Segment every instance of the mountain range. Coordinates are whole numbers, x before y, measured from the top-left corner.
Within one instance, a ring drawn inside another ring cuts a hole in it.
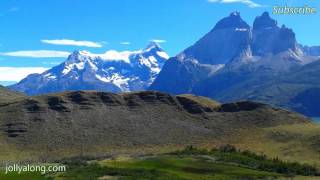
[[[169,93],[174,95],[188,93],[208,97],[225,103],[242,100],[256,101],[293,110],[309,116],[320,116],[320,110],[316,108],[320,100],[320,86],[319,73],[320,46],[305,46],[298,43],[294,31],[284,25],[280,25],[266,12],[255,18],[252,27],[242,19],[239,12],[233,12],[228,16],[217,22],[213,29],[195,43],[171,59],[157,43],[151,43],[145,50],[120,52],[114,51],[108,51],[104,54],[94,54],[84,51],[76,51],[70,55],[66,61],[41,74],[32,74],[10,88],[30,95],[34,95],[59,92],[70,90],[92,90],[114,92],[136,91],[149,89]]]
[[[319,116],[320,84],[319,80],[320,66],[318,47],[303,46],[297,42],[293,31],[285,26],[280,26],[266,12],[256,18],[252,27],[243,20],[237,11],[217,23],[213,29],[193,45],[187,48],[176,56],[168,59],[167,55],[158,44],[152,43],[145,49],[131,52],[108,51],[104,54],[94,54],[84,51],[76,51],[70,55],[66,61],[41,74],[30,75],[16,85],[10,86],[11,90],[0,86],[0,160],[14,162],[51,162],[65,158],[80,157],[107,157],[125,154],[131,156],[172,152],[188,145],[207,148],[217,147],[221,145],[231,144],[240,149],[247,150],[284,160],[319,165],[319,159],[315,158],[318,154],[320,147],[319,125],[297,112],[310,116]],[[149,91],[137,91],[147,89]]]
[[[319,89],[320,83],[319,76],[320,70],[319,65],[319,47],[310,47],[300,45],[296,40],[295,33],[284,25],[279,26],[276,20],[272,19],[266,11],[260,16],[256,17],[252,27],[245,22],[241,17],[239,12],[233,12],[227,17],[219,21],[212,30],[193,45],[183,51],[176,56],[169,59],[164,66],[158,77],[150,87],[149,90],[156,90],[173,94],[191,93],[212,98],[222,102],[228,102],[240,100],[248,100],[257,101],[280,107],[291,109],[309,116],[320,116],[320,111],[316,104],[320,103],[320,93]]]
[[[120,92],[144,90],[151,84],[158,74],[166,60],[169,58],[162,48],[157,43],[151,42],[145,49],[136,51],[126,51],[120,52],[113,50],[108,51],[103,54],[95,54],[85,51],[75,51],[62,63],[40,74],[32,74],[28,76],[15,85],[10,86],[10,88],[30,95],[34,95],[73,90],[93,90],[115,92]]]

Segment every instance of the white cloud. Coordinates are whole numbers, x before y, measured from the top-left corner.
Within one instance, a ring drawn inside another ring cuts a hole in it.
[[[34,73],[41,73],[47,70],[49,68],[39,67],[0,67],[0,81],[16,81],[16,82],[21,80],[24,78],[28,75]]]
[[[54,40],[41,40],[41,42],[49,44],[60,45],[77,46],[83,46],[88,47],[101,48],[102,46],[102,44],[97,42],[87,41],[80,41],[68,39],[56,39]]]
[[[43,61],[45,62],[40,62],[44,65],[48,65],[53,66],[58,65],[62,62],[56,62],[58,61],[53,62],[49,62]]]
[[[71,54],[70,53],[70,52],[63,51],[47,50],[30,50],[28,51],[22,51],[4,52],[0,52],[0,55],[6,56],[21,57],[41,58],[51,58],[62,57],[66,57]]]
[[[161,39],[153,39],[149,41],[157,43],[164,43],[168,41]]]
[[[121,45],[130,45],[132,43],[128,42],[120,42]]]
[[[216,3],[222,3],[226,4],[235,3],[241,3],[246,5],[251,8],[262,7],[262,5],[254,2],[255,1],[249,0],[208,0],[209,2]]]

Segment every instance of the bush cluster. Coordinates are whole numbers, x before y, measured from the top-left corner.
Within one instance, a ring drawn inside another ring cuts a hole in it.
[[[263,154],[257,154],[253,152],[246,150],[247,151],[242,151],[231,145],[225,145],[218,148],[214,148],[209,150],[207,149],[197,148],[193,146],[187,146],[182,150],[171,153],[177,155],[211,155],[215,157],[216,161],[234,163],[238,164],[238,165],[247,167],[258,170],[273,172],[289,175],[295,175],[314,176],[314,175],[318,176],[320,175],[317,169],[313,166],[307,164],[303,164],[296,162],[287,162],[283,161],[278,158],[269,158]]]

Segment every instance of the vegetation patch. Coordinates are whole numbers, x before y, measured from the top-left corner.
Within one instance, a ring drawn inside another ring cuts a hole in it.
[[[226,145],[217,149],[213,149],[209,150],[205,149],[199,149],[192,146],[189,146],[184,149],[180,151],[177,151],[171,154],[180,155],[208,155],[214,157],[215,161],[219,162],[223,162],[234,163],[241,166],[248,167],[253,169],[284,174],[289,175],[294,175],[315,176],[319,176],[320,174],[316,167],[306,164],[301,164],[297,162],[286,162],[282,161],[277,158],[270,159],[264,154],[259,155],[253,152],[249,151],[244,151],[238,150],[234,147],[230,145]]]
[[[191,180],[195,179],[222,180],[228,180],[241,179],[245,180],[264,179],[269,179],[304,178],[313,178],[319,175],[318,170],[314,167],[306,164],[292,163],[282,161],[276,158],[271,159],[262,154],[259,155],[249,151],[241,151],[230,145],[226,145],[215,149],[201,149],[189,146],[181,150],[166,154],[148,156],[128,157],[124,158],[106,157],[103,159],[95,159],[91,157],[76,157],[68,159],[64,159],[59,162],[67,166],[67,172],[52,173],[44,175],[38,174],[12,174],[6,175],[0,172],[0,179],[6,179],[10,180],[21,179],[31,179],[40,180],[45,179],[68,180],[109,179],[116,179],[125,180],[138,179],[147,180],[151,179],[160,180]]]

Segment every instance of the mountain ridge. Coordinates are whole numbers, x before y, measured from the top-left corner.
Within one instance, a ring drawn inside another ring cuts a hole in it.
[[[150,43],[145,49],[136,51],[127,51],[119,52],[112,50],[110,50],[103,54],[95,54],[85,51],[75,51],[62,63],[41,74],[32,74],[14,85],[10,86],[10,88],[30,95],[45,94],[45,93],[60,92],[68,90],[94,90],[116,92],[142,90],[146,89],[160,71],[164,63],[169,57],[157,43]]]
[[[308,124],[312,122],[303,116],[298,114],[259,103],[245,101],[225,104],[220,104],[209,99],[188,95],[173,96],[163,93],[151,91],[118,94],[92,91],[74,91],[68,92],[28,97],[0,106],[0,140],[4,148],[0,150],[2,159],[13,160],[19,156],[14,155],[10,156],[7,154],[25,154],[23,160],[35,159],[45,161],[66,157],[81,155],[100,155],[114,149],[131,149],[135,146],[139,152],[143,147],[166,146],[184,146],[188,144],[201,144],[222,142],[226,143],[225,139],[236,134],[239,130],[274,127],[283,125]]]
[[[193,45],[183,51],[176,56],[171,58],[167,61],[159,75],[149,88],[151,90],[157,90],[173,94],[192,93],[196,95],[209,97],[222,102],[229,102],[243,100],[249,100],[260,101],[259,95],[255,95],[255,91],[258,91],[259,86],[263,92],[263,86],[274,81],[274,79],[285,76],[294,76],[295,71],[300,69],[309,64],[318,61],[317,51],[317,47],[310,48],[299,45],[295,38],[295,34],[292,29],[286,27],[285,25],[279,26],[276,20],[272,19],[267,11],[255,18],[252,29],[249,25],[243,24],[239,13],[235,12],[219,21],[213,29]],[[294,94],[294,92],[287,92],[283,91],[284,94],[274,94],[270,96],[268,101],[261,101],[276,106],[288,108],[292,110],[296,110],[294,101],[281,103],[273,103],[289,94]],[[313,81],[312,84],[306,84],[305,87],[315,87],[319,85],[320,81]],[[309,77],[304,76],[296,77],[296,82],[300,79]],[[310,114],[320,114],[318,110]],[[217,29],[222,31],[222,33],[217,33]],[[293,95],[290,99],[296,99]],[[227,56],[220,56],[220,54],[224,54]],[[320,102],[320,98],[316,101]]]
[[[224,18],[217,23],[213,29],[193,45],[186,49],[182,52],[184,59],[193,58],[198,60],[202,64],[209,64],[214,65],[221,64],[225,64],[229,61],[234,57],[237,56],[248,48],[250,32],[250,26],[246,22],[242,20],[239,12],[233,12],[228,17]]]

